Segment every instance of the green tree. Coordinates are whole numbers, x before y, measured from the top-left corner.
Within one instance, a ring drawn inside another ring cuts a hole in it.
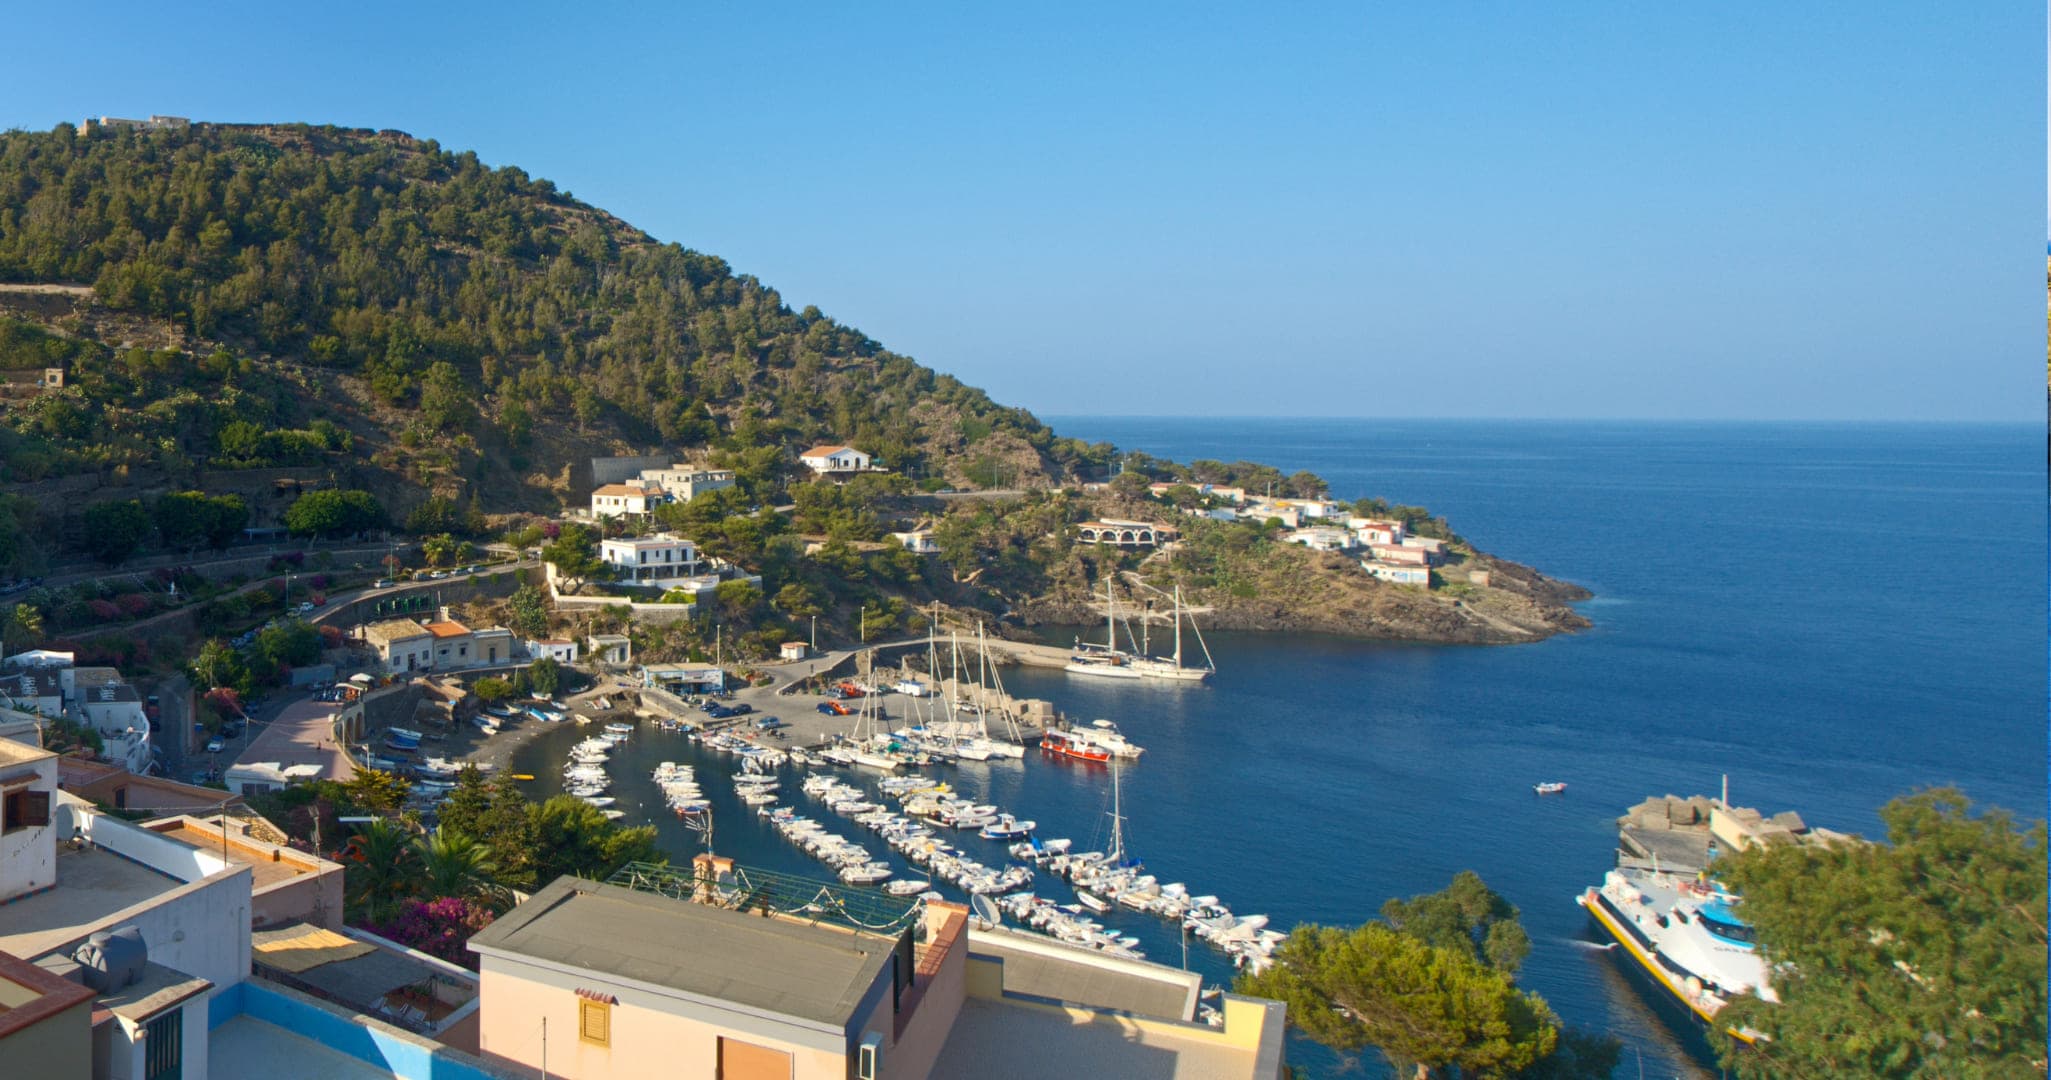
[[[41,638],[44,632],[44,620],[41,610],[33,605],[25,602],[15,604],[0,625],[0,656],[5,656],[16,650],[33,647]]]
[[[372,495],[360,490],[320,489],[301,496],[285,511],[283,523],[295,535],[336,538],[382,528],[388,521],[383,507]]]
[[[240,659],[234,650],[219,639],[210,639],[203,644],[192,662],[191,669],[194,684],[202,689],[239,684],[243,668]]]
[[[587,581],[604,573],[607,566],[596,553],[596,537],[589,528],[576,524],[569,524],[562,527],[557,539],[542,549],[542,559],[556,569],[559,578],[575,593]]]
[[[351,778],[343,783],[343,788],[349,800],[359,807],[376,812],[389,812],[397,809],[411,789],[411,781],[387,771],[371,768],[359,768]]]
[[[533,661],[526,670],[527,683],[536,694],[546,697],[553,697],[561,685],[561,665],[552,657],[543,657]]]
[[[436,567],[449,565],[455,558],[458,544],[454,536],[447,532],[425,538],[421,544],[422,553],[429,564]]]
[[[1289,1005],[1290,1021],[1319,1042],[1341,1049],[1378,1048],[1400,1069],[1411,1069],[1420,1080],[1454,1069],[1461,1076],[1551,1078],[1608,1076],[1614,1070],[1621,1048],[1608,1036],[1565,1029],[1540,996],[1517,989],[1512,976],[1530,947],[1512,906],[1471,872],[1463,871],[1442,891],[1384,903],[1384,922],[1371,922],[1352,930],[1308,925],[1298,927],[1277,951],[1274,967],[1239,979],[1240,992],[1279,999]]]
[[[1517,909],[1487,886],[1472,870],[1461,870],[1446,890],[1402,900],[1390,898],[1381,909],[1384,920],[1393,928],[1436,947],[1467,951],[1474,959],[1506,974],[1515,974],[1530,949],[1530,940],[1519,922]]]
[[[736,580],[722,582],[714,588],[714,594],[722,617],[730,621],[739,620],[755,609],[762,599],[762,592],[749,582]]]
[[[489,888],[497,869],[496,862],[490,849],[465,833],[451,830],[444,821],[431,833],[416,837],[411,841],[420,869],[420,885],[431,897],[470,896]]]
[[[542,884],[567,873],[601,880],[630,861],[662,862],[654,825],[624,828],[615,825],[597,808],[571,796],[559,795],[531,808],[536,834],[536,880]]]
[[[1955,1077],[2044,1076],[2046,1065],[2046,827],[2042,820],[2023,827],[2002,811],[1975,812],[1964,795],[1953,789],[1938,789],[1896,799],[1881,810],[1889,842],[1757,846],[1720,862],[1720,878],[1744,897],[1743,911],[1773,969],[1778,1005],[1747,996],[1731,1003],[1719,1016],[1719,1027],[1750,1027],[1770,1037],[1749,1045],[1718,1032],[1720,1057],[1739,1078],[1849,1076]]]
[[[387,818],[379,818],[364,825],[351,839],[345,873],[348,905],[369,922],[384,921],[401,900],[416,893],[420,869],[408,829]]]
[[[1276,952],[1273,968],[1238,979],[1237,992],[1280,1000],[1288,1006],[1290,1021],[1320,1043],[1347,1051],[1374,1045],[1400,1067],[1409,1066],[1420,1080],[1457,1068],[1462,1075],[1504,1077],[1531,1067],[1552,1053],[1558,1041],[1558,1024],[1541,997],[1518,990],[1508,976],[1475,960],[1467,950],[1435,947],[1385,925],[1371,922],[1353,930],[1314,926],[1298,927]]]
[[[530,585],[523,585],[513,593],[509,600],[508,627],[524,638],[534,639],[546,636],[549,630],[549,603],[547,595],[541,588]]]
[[[805,618],[821,614],[823,610],[813,590],[804,584],[796,582],[783,586],[776,595],[775,606],[787,615],[794,618]]]
[[[454,787],[440,805],[438,812],[438,826],[467,835],[483,838],[489,835],[486,816],[491,804],[492,788],[485,780],[483,772],[473,765],[465,765],[458,773]]]
[[[122,562],[136,551],[148,536],[151,528],[151,517],[138,500],[122,500],[97,503],[87,508],[83,515],[87,550],[102,562],[112,565]]]
[[[472,687],[472,691],[480,701],[487,705],[494,705],[511,698],[514,692],[513,684],[506,679],[493,676],[479,678]]]
[[[457,531],[463,527],[463,515],[454,500],[446,496],[432,495],[423,501],[408,513],[405,523],[406,530],[417,536],[426,536]]]
[[[439,361],[430,366],[423,379],[420,406],[423,417],[438,433],[448,434],[470,430],[476,419],[474,396],[454,366],[446,362]]]

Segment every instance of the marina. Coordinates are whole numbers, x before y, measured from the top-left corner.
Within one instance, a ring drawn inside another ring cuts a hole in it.
[[[719,721],[693,705],[667,713],[618,683],[558,703],[563,719],[510,722],[488,740],[468,724],[425,753],[494,763],[533,799],[561,792],[568,750],[617,721],[635,726],[603,763],[620,822],[653,824],[673,861],[703,850],[707,827],[718,853],[798,876],[824,877],[825,866],[757,813],[787,807],[887,865],[891,875],[865,887],[904,897],[965,891],[801,790],[815,772],[836,777],[888,814],[914,820],[879,788],[891,776],[947,784],[954,797],[1001,815],[969,831],[916,822],[990,871],[1025,863],[1035,874],[1028,888],[989,897],[1008,927],[1090,919],[1114,945],[1227,985],[1235,958],[1213,942],[1283,931],[1303,921],[1354,926],[1384,899],[1440,890],[1457,870],[1473,868],[1517,906],[1535,945],[1520,979],[1568,1019],[1615,1033],[1658,1074],[1702,1077],[1709,1054],[1695,1020],[1577,901],[1618,859],[1616,812],[1654,785],[1697,791],[1722,771],[1761,801],[1803,807],[1839,828],[1875,835],[1879,804],[1939,774],[1997,805],[2030,806],[2042,789],[1996,764],[2028,755],[2014,744],[2019,705],[1990,692],[1957,706],[1952,675],[1933,683],[1925,637],[1857,638],[1876,658],[1842,649],[1841,628],[1792,583],[1739,591],[1740,599],[1815,638],[1760,635],[1704,614],[1734,602],[1659,561],[1669,549],[1732,575],[1719,554],[1662,525],[1628,548],[1628,565],[1652,567],[1597,586],[1596,631],[1523,649],[1444,649],[1319,637],[1206,631],[1221,673],[1180,693],[1135,680],[1079,679],[1062,671],[1078,628],[1045,628],[1044,643],[960,640],[965,670],[985,651],[1006,697],[988,700],[991,734],[1010,716],[1030,742],[1021,759],[956,757],[911,769],[828,765],[812,751],[855,728],[862,699],[779,692],[804,676],[832,668],[830,683],[861,681],[855,660],[841,653],[778,670],[778,682],[721,699],[755,711]],[[872,664],[884,730],[914,738],[937,704],[995,693],[973,673],[955,680],[943,632],[939,676],[901,659],[927,655],[926,637],[897,643]],[[1049,868],[1050,856],[1108,849],[1116,764],[1125,843],[1172,908],[1180,881],[1192,908],[1213,895],[1231,904],[1234,921],[1200,914],[1198,927],[1136,908],[1154,894],[1144,887],[1106,896]],[[1555,448],[1563,460],[1599,459],[1584,476],[1537,464],[1517,484],[1625,536],[1634,523],[1604,516],[1616,483],[1651,484],[1627,463],[1580,447]],[[1065,731],[1056,707],[1085,729],[1107,718],[1143,755],[1114,762],[1044,752],[1043,730]],[[1980,643],[1934,654],[1978,686],[2008,685],[2042,659]],[[1942,705],[1960,740],[1930,745],[1871,719],[1900,709],[1899,694]],[[1462,510],[1482,527],[1510,531],[1559,508],[1522,503],[1487,484]],[[1789,515],[1821,495],[1770,486],[1690,507],[1677,521],[1761,506]],[[691,768],[704,813],[680,815],[649,777],[663,761]],[[1671,870],[1689,849],[1677,830],[1640,830],[1637,856]],[[749,749],[787,754],[773,787],[733,783]],[[1608,557],[1549,534],[1520,540],[1567,568]],[[1778,705],[1784,683],[1819,701],[1791,726]],[[1896,600],[1840,583],[1831,596],[1878,611]],[[1863,461],[1879,451],[1833,436],[1811,449]],[[1721,470],[1750,451],[1711,439],[1699,453]],[[1327,1071],[1338,1064],[1299,1038],[1290,1058]],[[1716,708],[1716,724],[1675,703],[1673,687]],[[1739,660],[1779,682],[1732,683],[1727,668]],[[1025,839],[1001,840],[1004,812],[1035,827]],[[2006,505],[2041,514],[2041,493],[2020,492]],[[1851,674],[1821,687],[1818,673],[1851,663]],[[1244,926],[1238,912],[1267,912],[1271,926]],[[1888,480],[1918,492],[1941,477]],[[1899,494],[1879,501],[1907,513],[1913,500]],[[1498,452],[1473,450],[1496,469]],[[1401,463],[1400,445],[1377,453]]]

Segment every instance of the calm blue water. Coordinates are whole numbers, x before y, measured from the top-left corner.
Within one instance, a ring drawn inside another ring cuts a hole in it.
[[[1242,458],[1321,473],[1340,497],[1374,495],[1430,507],[1482,548],[1590,587],[1593,631],[1532,645],[1493,648],[1400,646],[1311,637],[1212,634],[1220,671],[1214,687],[1180,689],[1078,682],[1056,673],[1007,670],[1009,690],[1052,700],[1074,717],[1112,716],[1149,753],[1123,776],[1133,842],[1153,872],[1289,926],[1302,920],[1351,925],[1373,917],[1385,898],[1437,889],[1469,867],[1519,906],[1536,945],[1521,978],[1567,1019],[1625,1039],[1625,1073],[1696,1074],[1700,1046],[1661,1022],[1609,954],[1591,951],[1574,895],[1611,865],[1615,815],[1647,795],[1713,793],[1726,772],[1735,803],[1801,811],[1810,822],[1876,835],[1881,804],[1924,785],[1958,784],[1976,799],[2038,817],[2045,810],[2045,481],[2041,427],[1062,419],[1057,431],[1178,460]],[[1108,773],[1035,761],[961,769],[954,782],[1086,844],[1098,834],[1109,799]],[[719,809],[721,853],[802,873],[815,867],[733,804]],[[649,734],[617,771],[616,794],[653,797],[632,768],[690,754],[680,742]],[[1117,917],[1157,961],[1181,963],[1177,935],[1146,915]],[[1379,1075],[1374,1063],[1339,1059],[1298,1039],[1290,1055],[1312,1075]],[[1221,982],[1229,971],[1208,948],[1192,942],[1189,963]],[[1565,796],[1538,800],[1529,785],[1554,778],[1572,784]],[[665,818],[664,839],[688,858],[691,838]],[[709,794],[725,795],[715,768],[701,771]]]

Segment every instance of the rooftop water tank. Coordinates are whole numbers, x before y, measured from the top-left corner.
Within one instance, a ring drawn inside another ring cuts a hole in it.
[[[123,988],[140,979],[148,959],[147,948],[139,929],[133,925],[110,931],[96,932],[73,953],[72,959],[81,966],[84,984],[98,993],[105,993]]]

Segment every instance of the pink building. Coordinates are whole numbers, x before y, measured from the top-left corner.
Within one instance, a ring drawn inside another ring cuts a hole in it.
[[[971,929],[972,915],[959,904],[894,900],[872,890],[784,878],[701,854],[690,871],[634,863],[606,883],[561,877],[469,940],[481,961],[479,1051],[488,1062],[525,1073],[540,1070],[544,1026],[548,1074],[555,1077],[719,1076],[724,1080],[894,1080],[983,1075],[1056,1080],[1150,1074],[1278,1080],[1283,1073],[1283,1005],[1226,994],[1221,1028],[1196,1020],[1201,977],[1158,965],[1119,959],[1033,935]]]

